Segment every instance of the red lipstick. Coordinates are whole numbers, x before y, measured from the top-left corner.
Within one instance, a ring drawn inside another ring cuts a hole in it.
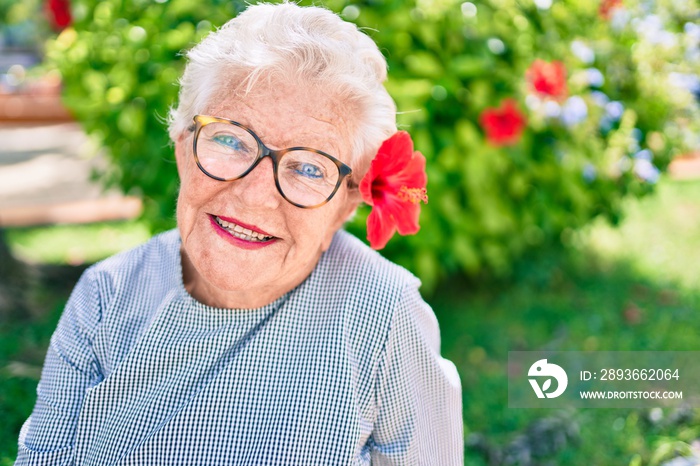
[[[260,249],[278,242],[278,237],[267,241],[248,241],[234,236],[225,229],[218,223],[213,215],[209,215],[210,222],[214,230],[218,235],[229,243],[243,249],[253,250]],[[260,229],[253,228],[229,218],[218,217],[225,221],[238,224],[242,227],[247,228],[267,236],[272,236],[270,235],[259,230]]]
[[[274,235],[268,233],[262,230],[255,226],[244,223],[236,219],[222,216],[215,216],[220,219],[230,223],[234,223],[244,228],[249,229],[265,236],[269,236],[273,237]]]

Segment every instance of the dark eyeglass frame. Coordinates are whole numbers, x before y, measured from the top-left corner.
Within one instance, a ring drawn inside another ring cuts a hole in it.
[[[272,161],[274,178],[276,187],[281,196],[288,202],[297,207],[304,209],[310,209],[319,207],[330,201],[337,192],[343,181],[352,174],[352,169],[347,165],[329,154],[319,150],[307,147],[297,146],[285,149],[275,150],[268,148],[252,130],[244,125],[235,121],[215,116],[201,115],[195,115],[193,119],[195,125],[187,129],[194,132],[193,145],[193,152],[196,164],[203,173],[213,179],[226,182],[241,179],[251,172],[265,157],[270,157]],[[224,123],[239,127],[249,133],[256,140],[258,147],[258,154],[256,158],[249,168],[240,175],[233,178],[221,178],[210,173],[202,166],[197,153],[197,143],[199,135],[203,127],[211,123]],[[278,165],[283,156],[287,153],[295,150],[301,150],[316,153],[329,159],[335,164],[339,171],[339,177],[333,190],[327,198],[321,203],[311,206],[307,206],[296,203],[289,199],[284,193],[281,187],[278,177]]]

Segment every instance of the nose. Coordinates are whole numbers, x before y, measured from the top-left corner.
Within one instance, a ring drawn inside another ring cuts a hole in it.
[[[277,189],[275,184],[272,161],[269,157],[265,157],[256,167],[243,178],[231,182],[231,190],[244,205],[252,209],[260,208],[277,209],[283,199]]]

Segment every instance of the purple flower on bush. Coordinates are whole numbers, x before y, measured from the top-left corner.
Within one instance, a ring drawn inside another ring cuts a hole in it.
[[[585,120],[588,114],[588,109],[584,100],[579,96],[573,96],[568,98],[562,107],[561,115],[560,117],[563,124],[569,127],[573,126],[582,122]]]
[[[571,44],[570,48],[573,54],[582,62],[586,64],[592,64],[595,59],[595,52],[587,45],[583,42],[579,40],[574,40]]]
[[[652,14],[643,18],[634,20],[633,23],[636,30],[637,34],[643,37],[652,44],[661,45],[665,47],[674,47],[677,43],[677,38],[675,34],[665,29],[662,19],[658,15]]]
[[[617,101],[611,101],[605,105],[606,115],[609,118],[613,121],[617,121],[622,117],[624,110],[624,106],[621,102]]]
[[[651,162],[653,155],[651,151],[647,149],[644,149],[634,154],[633,157],[634,158],[638,160],[645,160],[649,162]]]
[[[593,182],[596,179],[597,175],[597,171],[596,167],[592,164],[590,163],[586,163],[583,168],[582,173],[584,180],[589,183]]]
[[[694,94],[700,93],[700,79],[697,75],[686,73],[673,72],[669,74],[669,81],[672,86],[686,90]]]
[[[590,95],[592,99],[595,104],[601,107],[605,107],[605,106],[610,100],[608,96],[604,93],[596,90],[597,91],[592,91]]]
[[[556,101],[549,101],[545,102],[544,106],[545,116],[552,118],[558,118],[561,114],[561,106]]]
[[[659,169],[653,165],[650,161],[643,158],[636,158],[634,164],[633,171],[636,176],[645,181],[653,184],[657,182],[660,175]]]
[[[605,83],[605,79],[601,71],[596,68],[589,68],[586,70],[588,81],[590,86],[595,87],[600,87]]]

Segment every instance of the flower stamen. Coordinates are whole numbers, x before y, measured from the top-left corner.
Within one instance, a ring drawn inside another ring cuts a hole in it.
[[[397,196],[401,201],[405,201],[410,202],[414,204],[419,204],[421,201],[427,204],[428,200],[427,192],[426,188],[409,188],[403,184],[398,192]]]

